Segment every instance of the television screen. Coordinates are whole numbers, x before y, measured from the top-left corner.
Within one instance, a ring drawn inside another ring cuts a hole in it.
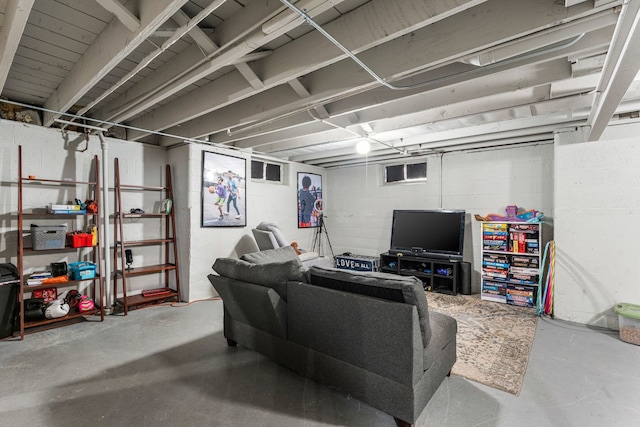
[[[391,245],[390,251],[396,253],[442,256],[461,259],[463,254],[465,219],[465,210],[394,210],[393,217]]]

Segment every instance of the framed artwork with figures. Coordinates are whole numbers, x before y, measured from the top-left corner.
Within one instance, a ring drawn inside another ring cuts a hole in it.
[[[201,217],[201,227],[246,227],[246,159],[218,153],[203,151],[202,166]]]
[[[322,176],[317,174],[301,172],[297,173],[297,210],[297,214],[298,228],[311,228],[320,226],[323,208],[322,191]]]

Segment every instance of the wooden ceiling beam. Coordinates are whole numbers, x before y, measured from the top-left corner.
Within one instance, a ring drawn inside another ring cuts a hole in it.
[[[9,0],[6,5],[4,16],[0,30],[0,51],[2,54],[0,57],[0,93],[4,87],[6,81],[23,32],[33,5],[35,0]]]
[[[458,58],[476,53],[551,27],[590,16],[595,11],[585,5],[575,6],[567,11],[548,0],[538,0],[526,3],[526,7],[507,0],[497,0],[461,13],[359,54],[359,58],[391,81],[420,69],[431,69],[454,62]],[[323,104],[334,99],[358,94],[379,87],[378,83],[360,70],[358,66],[350,61],[341,61],[305,76],[305,85],[312,88],[312,97],[292,102],[273,95],[270,90],[204,115],[175,127],[166,129],[168,133],[179,133],[184,136],[195,137],[212,134],[231,127],[240,127],[258,122],[286,116],[319,103]],[[539,62],[555,58],[583,48],[591,48],[594,43],[608,43],[607,37],[600,37],[600,32],[609,31],[602,29],[584,37],[564,52],[558,51],[521,61]],[[412,92],[380,89],[379,93],[385,92],[383,97],[398,98]],[[215,97],[207,89],[216,85],[215,81],[199,90],[198,97],[208,92],[208,106]],[[554,32],[562,40],[567,36],[567,32]],[[496,20],[507,23],[497,27],[490,24]],[[262,105],[259,114],[254,113],[253,105]],[[517,61],[504,66],[506,70],[517,66]],[[614,21],[604,20],[598,21],[598,25],[607,25]],[[290,64],[292,69],[303,68],[302,64]],[[449,86],[455,79],[439,85]],[[266,61],[278,56],[275,51]],[[463,81],[471,77],[461,76],[458,80]],[[487,69],[486,73],[496,72],[496,69]],[[229,94],[221,87],[224,96]],[[268,84],[269,75],[263,79]],[[329,114],[334,114],[328,105]],[[521,16],[528,16],[524,22]],[[486,72],[480,69],[479,74]],[[202,107],[204,103],[196,103]],[[378,103],[374,101],[367,105]],[[498,3],[503,7],[496,7]]]
[[[141,24],[139,19],[134,14],[117,0],[95,0],[100,5],[106,10],[110,12],[115,15],[118,20],[127,28],[133,33],[139,29]]]
[[[325,27],[336,39],[343,40],[347,47],[357,53],[409,33],[413,30],[426,26],[485,1],[486,0],[455,0],[428,4],[420,0],[409,0],[399,3],[393,3],[386,0],[373,0],[329,23]],[[252,65],[254,69],[264,83],[264,90],[274,88],[313,70],[334,64],[347,56],[329,43],[323,36],[316,32],[311,32],[273,51],[271,56]],[[226,106],[254,95],[259,92],[246,85],[232,86],[220,78],[199,90],[130,122],[132,126],[144,129],[165,129]],[[141,133],[132,132],[129,136],[134,140],[145,135]],[[281,29],[270,35],[278,34]]]
[[[99,111],[94,114],[104,120],[122,122],[144,111],[201,79],[227,66],[235,64],[238,60],[301,24],[295,21],[270,34],[264,34],[260,26],[284,10],[285,6],[276,1],[264,2],[249,2],[240,13],[233,15],[219,25],[216,29],[213,42],[221,48],[211,54],[203,55],[197,45],[187,48],[167,64],[150,73],[141,84],[137,85]],[[314,13],[321,13],[334,5],[326,1],[324,4],[314,9]],[[144,129],[161,130],[161,126],[144,127]],[[137,132],[132,132],[136,139],[149,134],[141,135]],[[187,102],[188,107],[194,102]],[[244,86],[248,87],[245,80]],[[254,90],[249,86],[249,90]]]
[[[594,141],[600,138],[623,98],[640,70],[640,2],[629,1],[622,6],[621,13],[602,72],[600,81],[597,88],[597,95],[587,124],[590,128],[588,140]]]
[[[45,103],[44,107],[48,110],[44,114],[44,126],[51,126],[55,118],[61,117],[59,113],[54,113],[50,111],[65,112],[70,108],[137,47],[149,37],[183,5],[188,1],[186,0],[141,0],[139,4],[141,26],[133,33],[126,28],[119,19],[114,18],[78,60],[67,77],[54,92]]]
[[[391,130],[445,119],[466,114],[478,113],[489,108],[506,108],[510,106],[521,105],[527,101],[539,101],[550,97],[548,85],[553,82],[571,78],[571,68],[565,60],[558,59],[542,64],[524,64],[519,67],[492,74],[479,73],[477,77],[452,85],[445,85],[435,88],[424,88],[423,92],[415,94],[411,92],[404,97],[385,102],[371,102],[368,107],[357,109],[357,122],[346,118],[348,110],[341,110],[341,114],[326,120],[339,126],[354,126],[360,123],[375,123],[375,131]],[[279,132],[274,131],[261,135],[255,135],[261,128],[231,136],[226,133],[220,133],[212,136],[211,142],[227,143],[237,140],[236,146],[247,148],[264,143],[268,140],[274,141],[291,139],[328,130],[328,125],[317,126],[308,115],[300,114],[299,120],[306,120],[306,125],[301,123]],[[477,99],[484,100],[479,103],[473,103]],[[489,99],[495,99],[497,107]]]

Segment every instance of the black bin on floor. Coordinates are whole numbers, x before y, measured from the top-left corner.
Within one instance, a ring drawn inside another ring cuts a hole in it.
[[[19,283],[10,283],[12,284],[0,285],[0,338],[5,338],[14,334],[18,305],[17,300],[19,289]]]

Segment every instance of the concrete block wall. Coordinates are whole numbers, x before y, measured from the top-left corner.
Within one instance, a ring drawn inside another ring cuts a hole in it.
[[[493,212],[504,214],[506,205],[515,204],[524,208],[543,211],[549,219],[553,219],[553,144],[539,145],[427,156],[423,158],[412,158],[410,162],[427,160],[427,182],[383,185],[384,166],[378,164],[358,167],[335,169],[329,171],[331,199],[328,208],[328,229],[336,254],[346,252],[375,256],[389,249],[391,234],[392,213],[394,209],[463,209],[467,211],[465,230],[465,259],[473,265],[472,290],[478,293],[480,289],[480,224],[473,218],[473,214],[483,215]]]
[[[164,165],[171,164],[173,173],[184,299],[191,300],[212,296],[213,290],[206,278],[215,257],[237,255],[255,249],[250,230],[261,221],[277,222],[289,237],[310,249],[316,229],[297,229],[296,182],[297,171],[322,174],[327,204],[327,227],[335,253],[350,252],[374,256],[389,249],[392,209],[463,208],[468,212],[464,257],[475,265],[473,291],[479,291],[480,251],[479,225],[471,216],[476,213],[502,212],[507,204],[542,210],[553,224],[557,249],[555,314],[557,318],[615,328],[618,320],[611,307],[618,302],[640,303],[640,289],[635,266],[640,256],[636,236],[640,235],[640,174],[637,167],[640,162],[640,147],[632,136],[640,133],[640,124],[609,127],[600,142],[563,145],[541,145],[428,156],[428,182],[398,185],[382,185],[383,166],[377,165],[328,170],[284,162],[284,184],[248,181],[247,228],[200,228],[200,217],[202,149],[212,151],[211,147],[187,145],[172,150],[108,138],[109,187],[113,187],[113,158],[120,157],[122,181],[160,186],[164,181]],[[16,262],[17,160],[18,144],[24,147],[25,173],[56,178],[89,176],[94,155],[102,155],[97,137],[91,137],[86,151],[85,135],[0,120],[0,262]],[[126,204],[152,210],[152,201],[135,195]],[[44,197],[35,195],[25,200],[27,206],[41,206]],[[34,258],[26,268],[40,267],[46,263]],[[156,229],[138,229],[132,224],[133,230],[145,236]],[[109,191],[109,203],[113,209],[113,191]]]
[[[22,146],[23,162],[23,176],[32,175],[45,179],[66,179],[82,181],[92,181],[95,173],[94,155],[102,161],[101,143],[96,136],[90,136],[88,143],[84,134],[68,132],[4,120],[0,120],[0,148],[2,168],[0,174],[1,195],[0,202],[0,260],[17,264],[18,158],[18,146]],[[164,181],[164,167],[167,161],[166,150],[156,147],[107,138],[108,156],[105,165],[109,171],[108,185],[109,190],[108,203],[110,207],[105,209],[103,196],[102,224],[108,223],[108,232],[113,238],[113,221],[107,217],[113,210],[114,157],[121,159],[121,177],[123,182],[148,185],[161,185]],[[66,203],[77,198],[84,200],[88,195],[86,188],[51,186],[24,186],[23,197],[23,209],[43,208],[49,203]],[[25,255],[25,271],[42,270],[55,261],[72,262],[91,259],[88,249],[78,253],[70,252]],[[129,239],[160,233],[159,227],[141,221],[129,224]],[[154,208],[154,201],[137,193],[126,195],[125,208],[138,207],[149,210]],[[141,265],[148,259],[158,256],[158,249],[136,250],[135,262]],[[139,290],[151,286],[157,287],[157,280],[150,277],[135,283]],[[55,220],[38,220],[29,220],[23,227],[28,228],[31,223],[46,225],[60,224]],[[84,223],[79,220],[73,220],[66,223],[69,228],[80,228]],[[105,284],[107,293],[111,295],[112,283],[108,280]],[[103,249],[103,257],[108,255],[112,261],[112,255]],[[100,174],[101,186],[106,186]]]
[[[625,302],[640,304],[640,277],[637,268],[640,257],[640,246],[638,242],[640,233],[640,146],[636,138],[627,135],[637,135],[640,130],[638,124],[624,127],[616,126],[604,135],[602,141],[570,144],[557,143],[555,149],[555,238],[557,249],[555,284],[555,316],[561,319],[615,329],[618,327],[618,316],[612,309],[616,303]]]

